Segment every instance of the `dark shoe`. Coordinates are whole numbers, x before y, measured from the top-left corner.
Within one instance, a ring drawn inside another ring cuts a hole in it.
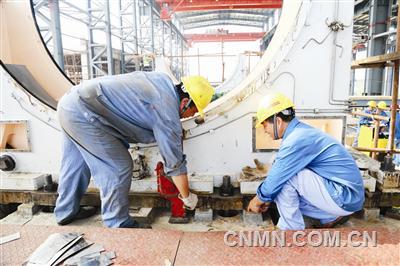
[[[127,221],[121,224],[120,227],[121,228],[130,228],[147,229],[152,229],[151,225],[150,225],[146,223],[138,223],[137,221],[131,220],[127,220]]]
[[[97,208],[92,206],[82,206],[84,207],[80,207],[79,211],[74,217],[70,217],[58,222],[57,223],[62,226],[65,225],[66,225],[74,221],[75,220],[84,219],[92,216],[96,214],[97,212]]]
[[[349,220],[350,216],[339,216],[338,218],[331,222],[324,224],[319,224],[314,226],[317,228],[325,229],[329,228],[332,228],[338,225],[344,224],[345,223]]]
[[[191,220],[190,221],[190,217],[186,216],[182,217],[174,217],[172,216],[170,217],[168,222],[171,224],[188,224]]]
[[[144,223],[139,223],[135,221],[135,225],[132,227],[131,228],[146,229],[152,229],[152,226],[150,224]]]

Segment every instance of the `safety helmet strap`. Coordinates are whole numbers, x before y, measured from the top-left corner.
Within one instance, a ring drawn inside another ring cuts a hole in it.
[[[280,137],[278,135],[277,122],[277,116],[278,115],[274,114],[273,119],[273,126],[274,140],[276,140]]]
[[[181,110],[180,112],[180,116],[184,115],[182,114],[186,112],[190,105],[192,101],[192,100],[190,97],[189,99],[185,105]]]

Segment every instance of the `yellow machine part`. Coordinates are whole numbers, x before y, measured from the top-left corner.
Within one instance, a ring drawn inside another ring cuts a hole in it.
[[[374,127],[362,126],[361,126],[359,135],[358,140],[358,147],[371,148],[375,147],[374,146]],[[377,148],[386,148],[388,143],[388,139],[384,139],[380,138],[382,139],[378,139],[378,143]],[[367,154],[369,154],[369,152],[364,152]]]

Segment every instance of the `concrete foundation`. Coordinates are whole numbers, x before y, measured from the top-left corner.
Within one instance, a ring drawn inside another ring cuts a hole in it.
[[[243,210],[243,220],[244,224],[251,226],[252,225],[256,225],[258,226],[263,224],[263,219],[262,214],[258,213],[254,213]]]
[[[374,221],[379,220],[380,216],[380,209],[378,208],[364,208],[364,213],[363,218],[368,221]]]
[[[262,181],[244,181],[240,182],[240,190],[241,194],[252,194],[252,195],[256,194],[257,189],[262,182]]]
[[[32,216],[38,212],[41,209],[40,206],[32,204],[33,203],[27,203],[19,205],[16,213],[19,215],[24,216]]]
[[[197,208],[195,212],[194,219],[194,221],[199,222],[212,222],[213,220],[213,210],[211,209],[201,209]]]
[[[130,209],[129,213],[137,222],[142,223],[150,224],[154,221],[155,215],[155,209],[153,208],[141,208],[137,209]]]
[[[28,190],[38,190],[39,188],[44,187],[46,174],[24,173],[8,173],[2,172],[0,185],[0,189],[5,189]]]

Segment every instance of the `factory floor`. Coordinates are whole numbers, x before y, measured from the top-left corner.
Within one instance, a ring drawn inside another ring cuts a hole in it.
[[[333,230],[341,234],[340,246],[330,247],[305,245],[305,246],[290,246],[294,231],[286,233],[285,247],[265,247],[243,246],[237,245],[231,248],[224,240],[227,231],[241,232],[270,231],[274,228],[272,223],[268,218],[261,226],[249,226],[243,223],[241,216],[227,217],[215,216],[213,222],[194,222],[184,225],[172,225],[168,223],[169,215],[167,211],[159,213],[152,224],[152,229],[111,229],[103,227],[100,215],[74,222],[68,226],[57,226],[53,214],[39,211],[36,215],[26,217],[13,213],[0,221],[1,236],[20,232],[20,239],[0,245],[1,258],[0,265],[21,265],[38,246],[45,241],[50,234],[58,232],[73,232],[84,233],[86,239],[102,245],[108,251],[115,251],[114,265],[258,265],[262,264],[285,265],[399,265],[400,259],[400,221],[382,216],[375,220],[368,220],[353,217],[346,223]],[[377,246],[351,247],[346,244],[349,234],[354,231],[369,232],[376,231]],[[309,234],[314,230],[305,230]]]

